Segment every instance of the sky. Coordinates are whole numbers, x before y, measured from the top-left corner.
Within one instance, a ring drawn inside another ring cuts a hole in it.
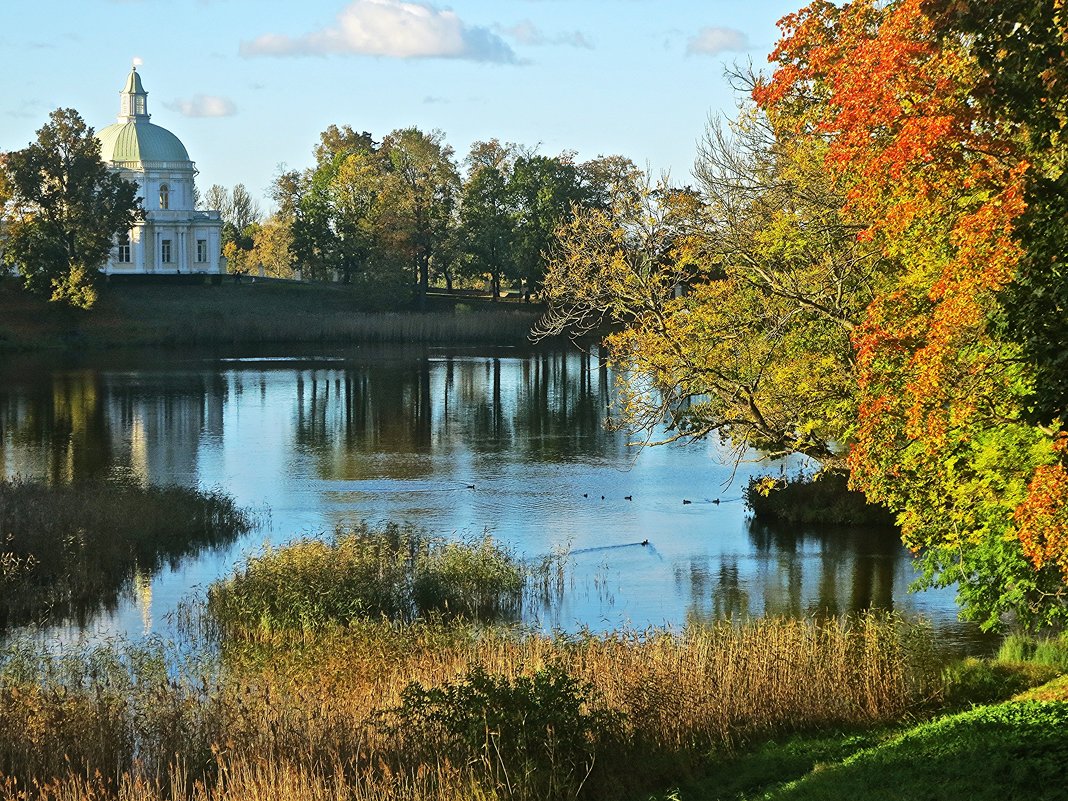
[[[350,125],[379,139],[392,130],[408,127],[441,131],[461,162],[473,142],[492,139],[534,147],[545,156],[573,150],[580,161],[616,153],[677,183],[689,182],[699,140],[711,115],[733,114],[738,100],[725,75],[727,67],[751,63],[762,70],[779,34],[775,22],[805,3],[801,0],[454,0],[448,4],[415,0],[0,0],[0,151],[24,148],[56,107],[72,107],[98,131],[116,120],[120,90],[136,58],[154,122],[178,135],[197,164],[199,186],[244,184],[268,211],[270,187],[280,168],[303,169],[311,164],[319,133],[331,124]]]

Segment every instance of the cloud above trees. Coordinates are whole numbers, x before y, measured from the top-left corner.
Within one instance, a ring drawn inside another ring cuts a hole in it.
[[[451,58],[500,63],[516,63],[517,59],[510,46],[490,28],[466,25],[454,11],[438,9],[426,3],[400,0],[353,0],[341,11],[332,25],[297,36],[270,33],[242,43],[239,50],[243,56],[298,56],[344,54],[369,55],[396,58]]]
[[[689,54],[716,56],[726,52],[740,52],[748,50],[750,46],[747,36],[742,32],[732,28],[720,26],[707,26],[702,28],[688,41],[686,51]]]
[[[592,44],[581,31],[576,31],[553,34],[548,34],[538,27],[530,19],[525,19],[511,26],[499,28],[500,32],[508,36],[520,45],[533,46],[562,45],[586,49],[592,49]]]
[[[165,108],[176,111],[185,117],[222,117],[233,116],[237,111],[236,106],[232,100],[219,96],[198,94],[188,99],[178,99],[163,104]]]

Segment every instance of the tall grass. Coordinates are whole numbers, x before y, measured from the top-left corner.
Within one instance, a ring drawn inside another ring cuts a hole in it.
[[[406,622],[435,613],[484,620],[519,617],[525,581],[523,568],[513,555],[488,537],[463,543],[432,536],[411,527],[387,524],[380,532],[362,524],[346,529],[338,529],[330,540],[305,538],[277,549],[269,547],[252,557],[229,578],[210,587],[207,606],[209,615],[229,637],[248,637],[276,630],[313,630],[362,618],[387,618]]]
[[[0,350],[68,346],[73,339],[79,347],[182,346],[275,343],[526,344],[531,328],[540,314],[540,307],[514,304],[485,304],[478,309],[439,304],[427,311],[369,311],[366,296],[349,287],[326,284],[265,281],[218,286],[162,285],[113,285],[104,289],[96,306],[89,313],[73,314],[45,303],[0,281]]]
[[[1068,631],[1055,636],[1037,637],[1031,635],[1013,634],[1006,637],[999,649],[997,659],[1004,662],[1029,662],[1052,667],[1063,673],[1068,671]]]
[[[168,670],[164,652],[113,647],[64,658],[12,648],[0,662],[0,769],[10,794],[69,799],[242,798],[512,799],[611,798],[665,786],[697,765],[704,754],[782,732],[893,721],[926,702],[937,680],[926,633],[891,617],[867,615],[844,621],[767,620],[743,625],[717,624],[672,632],[566,637],[473,627],[462,623],[400,623],[361,621],[324,630],[314,637],[281,630],[226,648],[222,663]]]
[[[227,495],[216,491],[205,492],[181,487],[144,487],[134,484],[96,482],[70,485],[51,485],[17,479],[0,480],[0,630],[12,625],[67,616],[81,618],[94,607],[113,605],[135,570],[154,572],[165,562],[206,547],[226,543],[251,529],[252,521]]]

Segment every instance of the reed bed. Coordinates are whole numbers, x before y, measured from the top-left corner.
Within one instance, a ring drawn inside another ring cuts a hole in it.
[[[225,799],[264,798],[489,799],[614,798],[667,785],[694,768],[709,753],[788,731],[873,725],[901,719],[937,694],[938,678],[929,631],[890,616],[871,614],[840,621],[768,620],[606,636],[553,636],[459,623],[362,621],[320,629],[314,637],[294,630],[261,631],[245,641],[226,643],[219,659],[173,666],[164,649],[124,646],[65,657],[11,648],[0,663],[0,769],[7,798]]]
[[[173,486],[145,487],[133,483],[97,482],[68,485],[52,485],[18,479],[0,480],[0,629],[28,622],[42,622],[64,616],[82,618],[89,609],[113,604],[136,570],[151,574],[165,562],[207,547],[228,543],[252,528],[253,520],[224,493]]]
[[[366,293],[344,285],[261,280],[254,283],[247,281],[219,286],[114,284],[105,288],[91,312],[79,315],[44,302],[0,280],[0,351],[70,346],[72,339],[80,347],[180,346],[270,343],[387,343],[516,345],[526,343],[542,307],[533,304],[485,303],[471,299],[459,304],[456,298],[433,299],[427,311],[398,310],[398,301],[407,304],[406,291],[391,299],[391,305],[378,303]]]
[[[281,630],[309,631],[362,618],[387,618],[406,622],[433,614],[482,620],[518,619],[527,578],[522,564],[489,536],[462,542],[430,535],[411,526],[388,524],[376,531],[365,523],[336,530],[330,539],[307,538],[251,556],[231,577],[210,587],[206,609],[211,619],[231,639],[249,638],[259,633]]]
[[[527,342],[536,314],[528,311],[503,310],[465,313],[441,312],[411,312],[361,313],[349,315],[326,315],[311,313],[300,315],[290,315],[282,322],[275,320],[238,319],[223,323],[221,327],[214,323],[211,329],[202,328],[194,335],[173,329],[160,336],[157,341],[164,344],[264,343],[279,342],[298,343],[339,342],[367,343],[482,344],[511,344]]]

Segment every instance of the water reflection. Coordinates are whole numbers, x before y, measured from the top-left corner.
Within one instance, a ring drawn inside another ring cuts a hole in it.
[[[614,397],[614,377],[597,353],[355,348],[308,354],[115,353],[57,362],[23,356],[0,363],[0,471],[64,483],[100,478],[224,488],[245,505],[270,507],[271,526],[216,555],[198,557],[139,578],[139,594],[151,598],[156,621],[194,584],[206,585],[263,539],[279,543],[301,532],[327,531],[355,520],[413,522],[440,534],[477,535],[486,529],[524,555],[535,557],[565,546],[574,552],[569,588],[561,602],[537,613],[539,624],[567,629],[679,624],[688,618],[845,611],[875,606],[925,613],[959,633],[950,592],[907,596],[912,564],[893,534],[810,529],[783,531],[749,524],[738,489],[755,467],[734,468],[720,463],[716,443],[634,450],[604,425]],[[99,624],[110,631],[144,628],[133,600]]]

